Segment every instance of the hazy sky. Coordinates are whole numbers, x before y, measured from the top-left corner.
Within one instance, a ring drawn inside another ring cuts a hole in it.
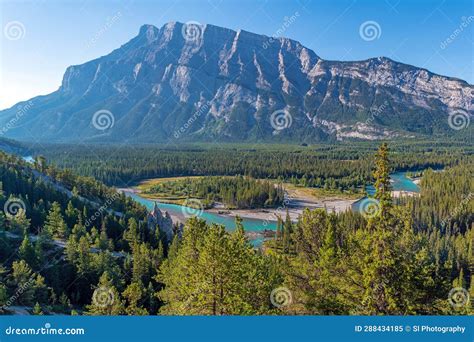
[[[280,34],[299,41],[316,52],[322,59],[341,60],[358,60],[381,56],[387,56],[398,61],[426,68],[435,73],[461,78],[472,84],[474,80],[474,2],[470,0],[339,0],[326,1],[312,0],[287,1],[215,0],[148,1],[52,0],[20,1],[0,0],[1,25],[0,52],[0,110],[22,100],[52,92],[60,86],[63,74],[67,66],[82,63],[106,54],[123,44],[136,35],[141,25],[146,23],[160,26],[170,21],[209,23],[234,29],[242,29],[268,35]],[[285,26],[285,21],[292,17],[291,24]]]

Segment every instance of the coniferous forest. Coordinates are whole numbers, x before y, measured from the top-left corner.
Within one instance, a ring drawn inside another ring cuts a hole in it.
[[[175,199],[192,197],[201,199],[205,208],[212,208],[216,202],[223,203],[226,207],[243,209],[276,207],[282,204],[284,200],[284,191],[281,185],[275,186],[272,182],[256,180],[248,177],[239,176],[235,177],[215,177],[191,178],[178,179],[160,182],[146,188],[142,193],[148,196],[166,199]]]
[[[282,204],[282,190],[242,176],[291,180],[308,186],[321,187],[330,179],[342,189],[373,184],[375,209],[368,216],[356,211],[328,212],[323,209],[307,210],[295,221],[284,215],[278,219],[276,234],[258,246],[251,243],[240,218],[236,217],[236,228],[230,232],[220,225],[210,224],[198,217],[191,217],[182,225],[174,224],[171,240],[157,221],[150,222],[146,208],[108,185],[143,178],[139,165],[132,166],[132,152],[123,151],[123,158],[106,160],[99,169],[86,152],[43,157],[38,155],[32,164],[10,154],[0,153],[1,194],[0,231],[0,309],[2,314],[16,314],[25,310],[32,314],[101,315],[395,315],[449,315],[474,314],[472,306],[453,302],[452,292],[465,290],[474,298],[474,202],[474,162],[470,148],[451,150],[442,146],[408,146],[383,144],[376,149],[372,144],[345,149],[340,146],[300,147],[277,152],[266,146],[255,152],[242,147],[214,152],[205,147],[176,151],[155,149],[153,156],[162,160],[145,171],[146,176],[170,176],[202,174],[243,175],[235,178],[206,178],[189,183],[186,189],[196,195],[242,207],[249,205],[248,199],[260,197],[243,194],[271,193],[272,205]],[[389,174],[393,169],[414,170],[426,167],[434,168],[422,172],[420,196],[392,198]],[[257,203],[269,204],[267,196]]]
[[[228,176],[243,175],[258,179],[278,179],[306,186],[325,187],[331,189],[354,190],[372,180],[373,156],[378,147],[376,142],[352,142],[342,144],[326,144],[306,146],[282,144],[204,144],[182,145],[178,147],[159,145],[133,145],[119,146],[94,144],[86,147],[62,144],[35,146],[29,150],[32,154],[45,156],[48,161],[58,167],[72,169],[78,174],[92,177],[108,185],[117,186],[126,186],[148,178],[186,176]],[[416,141],[405,143],[398,141],[391,142],[391,167],[398,170],[438,169],[455,164],[472,156],[474,149],[470,142],[454,140]]]

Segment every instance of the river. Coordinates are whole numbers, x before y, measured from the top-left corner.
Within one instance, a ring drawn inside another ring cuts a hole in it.
[[[419,192],[419,188],[411,179],[406,176],[406,172],[395,172],[390,175],[392,182],[393,190],[416,192]],[[214,223],[224,225],[228,230],[232,231],[235,227],[235,218],[228,215],[223,215],[206,211],[203,211],[200,217],[210,223]],[[276,230],[276,221],[266,221],[259,219],[243,218],[243,224],[247,232],[261,232],[266,229],[271,230]],[[183,207],[179,205],[163,203],[157,202],[157,206],[163,211],[168,211],[171,216],[178,217],[183,217]],[[153,207],[155,201],[144,198],[135,193],[129,192],[125,192],[131,197],[138,202],[146,206],[150,211]],[[359,210],[359,203],[364,199],[362,199],[352,204],[352,210],[356,211]],[[257,238],[252,240],[254,244],[259,245],[263,240],[263,235]],[[373,194],[375,190],[373,186],[369,186],[366,191],[370,194]]]
[[[395,172],[390,175],[392,183],[393,190],[415,192],[419,192],[419,186],[406,176],[406,172]],[[276,221],[265,220],[259,219],[243,218],[243,224],[246,231],[249,232],[261,233],[265,230],[276,230]],[[235,218],[228,215],[221,215],[221,214],[203,211],[200,217],[209,223],[213,223],[223,225],[229,230],[231,231],[235,229]],[[180,205],[156,202],[158,207],[163,211],[167,211],[173,217],[183,218],[183,212],[187,212]],[[136,201],[147,207],[150,211],[153,208],[155,201],[144,198],[133,192],[125,191],[125,193]],[[260,245],[264,239],[262,234],[257,234],[252,237],[252,241],[254,245]],[[365,198],[365,197],[352,204],[352,210],[357,211],[359,210],[359,205]],[[372,186],[367,186],[367,194],[373,194],[376,189]],[[29,163],[33,162],[35,160],[30,156],[26,156],[22,158]]]
[[[406,191],[411,192],[418,193],[420,190],[419,186],[413,182],[414,181],[406,176],[407,172],[395,172],[390,175],[392,187],[394,191]],[[359,206],[366,197],[365,197],[352,204],[352,211],[359,211]],[[375,192],[375,187],[371,185],[367,186],[366,190],[369,195],[373,195]]]

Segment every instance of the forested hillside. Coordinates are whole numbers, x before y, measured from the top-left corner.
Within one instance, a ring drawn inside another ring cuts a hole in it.
[[[443,172],[425,172],[420,198],[408,198],[395,203],[390,194],[389,163],[390,152],[384,144],[372,159],[370,178],[375,180],[376,194],[372,200],[376,209],[369,212],[328,213],[321,209],[305,211],[296,223],[286,218],[279,221],[276,237],[257,249],[248,241],[239,217],[236,230],[228,233],[223,226],[209,225],[199,218],[188,219],[181,233],[175,235],[171,242],[160,236],[160,230],[146,224],[146,209],[95,180],[47,165],[41,157],[33,165],[16,157],[0,153],[2,190],[0,205],[5,209],[0,215],[0,304],[2,314],[26,310],[35,314],[146,315],[148,314],[250,315],[250,314],[473,314],[472,307],[461,302],[452,301],[462,297],[462,288],[474,296],[474,231],[472,194],[474,192],[472,159],[441,157],[454,165]],[[461,297],[452,295],[457,290]]]
[[[278,179],[305,186],[320,187],[333,190],[349,190],[354,191],[359,187],[373,181],[371,170],[373,166],[373,157],[378,145],[372,142],[353,144],[299,146],[295,145],[271,145],[207,144],[176,147],[161,145],[77,145],[49,145],[41,148],[35,147],[34,155],[44,155],[48,161],[62,168],[70,168],[82,175],[93,177],[109,185],[126,186],[148,178],[184,176],[227,176],[244,175],[259,179]],[[391,167],[396,170],[415,170],[429,168],[437,169],[456,164],[474,154],[474,148],[470,142],[409,141],[411,142],[393,142],[392,162]]]
[[[85,304],[89,303],[96,283],[105,272],[115,279],[123,279],[123,266],[132,247],[123,237],[129,231],[141,235],[157,247],[164,248],[159,235],[153,236],[145,227],[146,210],[135,202],[98,182],[90,178],[76,176],[69,171],[59,170],[45,164],[44,159],[38,158],[33,165],[17,157],[0,153],[0,167],[2,194],[0,200],[3,210],[0,214],[0,261],[2,265],[0,279],[0,304],[4,313],[15,312],[15,307],[33,307],[36,303],[35,310],[42,313],[61,312],[69,314],[74,307],[83,308]],[[141,253],[147,253],[146,249],[142,247]],[[153,261],[146,255],[147,262]]]

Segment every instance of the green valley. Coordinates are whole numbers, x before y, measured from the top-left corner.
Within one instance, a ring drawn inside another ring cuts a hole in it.
[[[180,224],[156,208],[151,212],[131,198],[88,176],[77,176],[76,172],[87,173],[93,160],[84,152],[71,156],[56,154],[51,165],[49,157],[36,156],[32,163],[8,154],[1,154],[2,195],[0,203],[6,210],[0,216],[1,251],[0,298],[3,313],[24,312],[50,314],[58,313],[87,315],[152,314],[246,315],[257,314],[448,314],[470,313],[471,308],[454,309],[446,299],[451,287],[461,287],[473,291],[472,257],[473,239],[473,171],[472,146],[466,145],[461,148],[397,145],[390,152],[385,144],[374,155],[373,145],[364,144],[355,148],[343,146],[291,147],[277,151],[270,146],[245,147],[231,146],[214,151],[208,146],[174,150],[151,147],[167,163],[153,164],[152,170],[166,169],[175,177],[148,181],[139,186],[146,196],[179,202],[187,198],[195,198],[210,206],[222,203],[231,208],[275,208],[276,229],[256,246],[250,239],[255,232],[244,230],[245,218],[235,217],[235,228],[227,230],[225,225],[206,222],[206,213],[195,209]],[[369,198],[375,209],[345,210],[306,209],[291,219],[286,212],[295,193],[317,196],[357,197],[363,194],[350,190],[349,183],[360,188],[375,183],[375,195]],[[387,173],[396,168],[417,170],[421,166],[445,167],[443,172],[426,171],[422,174],[420,196],[392,198]],[[125,148],[120,152],[124,159],[102,158],[101,173],[106,180],[112,174],[133,174],[132,151]],[[196,174],[198,165],[226,174],[236,170],[232,166],[245,165],[247,172],[236,176],[180,176],[181,173]],[[277,307],[270,301],[272,290],[283,287],[292,293],[294,302]],[[114,301],[97,303],[97,289],[104,289]],[[219,296],[202,296],[217,291],[212,280],[217,278],[223,289]],[[275,177],[257,180],[245,174],[259,173]],[[367,177],[356,177],[356,169],[367,169]],[[284,163],[292,165],[294,173],[284,174]],[[233,152],[231,158],[217,160],[214,156]],[[96,152],[109,151],[112,147],[96,147]],[[25,287],[29,290],[16,295],[19,287]],[[58,144],[53,151],[65,148]],[[64,167],[68,162],[73,170]]]

